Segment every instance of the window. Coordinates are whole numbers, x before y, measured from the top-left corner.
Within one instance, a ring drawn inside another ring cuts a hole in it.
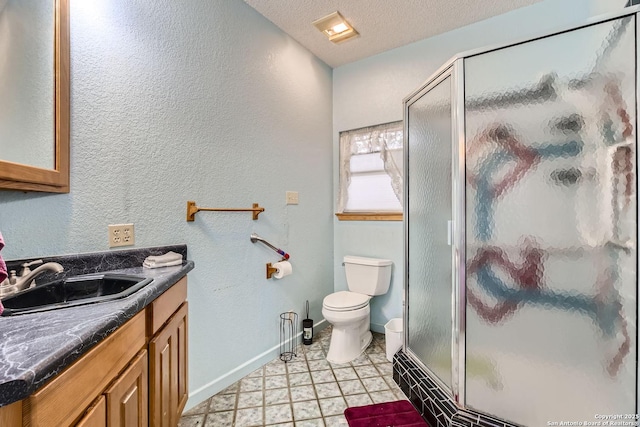
[[[403,164],[403,125],[401,121],[343,132],[340,133],[340,180],[337,217],[341,220],[402,220]]]

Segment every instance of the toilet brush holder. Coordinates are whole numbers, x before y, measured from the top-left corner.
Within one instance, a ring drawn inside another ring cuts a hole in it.
[[[311,345],[313,340],[313,320],[309,318],[309,303],[307,299],[306,304],[306,318],[302,321],[303,331],[303,345]]]
[[[311,345],[313,341],[313,320],[308,318],[303,320],[302,324],[303,328],[303,344],[306,345]]]

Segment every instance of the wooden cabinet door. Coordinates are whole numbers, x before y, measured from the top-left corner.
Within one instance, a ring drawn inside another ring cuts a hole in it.
[[[176,409],[176,426],[186,405],[188,397],[188,388],[187,384],[188,368],[188,348],[187,337],[188,307],[186,301],[181,310],[177,313],[178,319],[176,323],[176,334],[178,346],[178,382],[177,387],[178,399],[178,405]]]
[[[187,321],[188,305],[185,301],[151,341],[149,345],[150,361],[150,376],[149,383],[150,403],[149,407],[150,427],[173,427],[177,426],[181,413],[186,403],[187,397]]]
[[[23,419],[22,414],[22,401],[18,401],[3,407],[0,407],[0,427],[22,427],[22,423]]]
[[[127,367],[145,345],[145,313],[138,313],[135,317],[127,322],[103,340],[70,366],[33,394],[22,402],[24,424],[33,427],[69,426],[73,424],[104,391],[107,386],[113,382],[118,373]]]
[[[76,425],[76,427],[107,427],[106,406],[106,400],[104,395],[99,397],[97,401],[91,406],[85,414]]]
[[[147,427],[148,415],[148,378],[147,374],[148,368],[147,351],[143,350],[135,357],[130,365],[107,390],[105,393],[107,408],[107,425],[110,427]]]

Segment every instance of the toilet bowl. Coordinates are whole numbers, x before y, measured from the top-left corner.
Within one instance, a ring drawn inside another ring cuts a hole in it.
[[[327,360],[332,363],[342,364],[350,362],[359,356],[371,343],[372,337],[370,330],[370,308],[369,303],[372,296],[385,294],[389,289],[392,261],[382,259],[346,256],[344,260],[345,269],[349,291],[339,291],[326,296],[323,301],[322,315],[333,326]]]
[[[323,302],[322,314],[329,323],[333,325],[329,350],[327,356],[327,360],[332,363],[347,363],[356,358],[367,348],[371,341],[372,336],[369,330],[370,316],[369,296],[346,291],[341,291],[329,295]],[[340,305],[338,301],[351,301],[360,297],[367,300],[360,304],[347,303]]]

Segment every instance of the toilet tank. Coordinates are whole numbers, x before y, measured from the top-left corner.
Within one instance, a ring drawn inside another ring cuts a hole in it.
[[[350,291],[372,296],[385,294],[389,288],[391,276],[392,261],[387,259],[370,258],[355,256],[345,256],[343,260],[345,269],[347,284]]]

